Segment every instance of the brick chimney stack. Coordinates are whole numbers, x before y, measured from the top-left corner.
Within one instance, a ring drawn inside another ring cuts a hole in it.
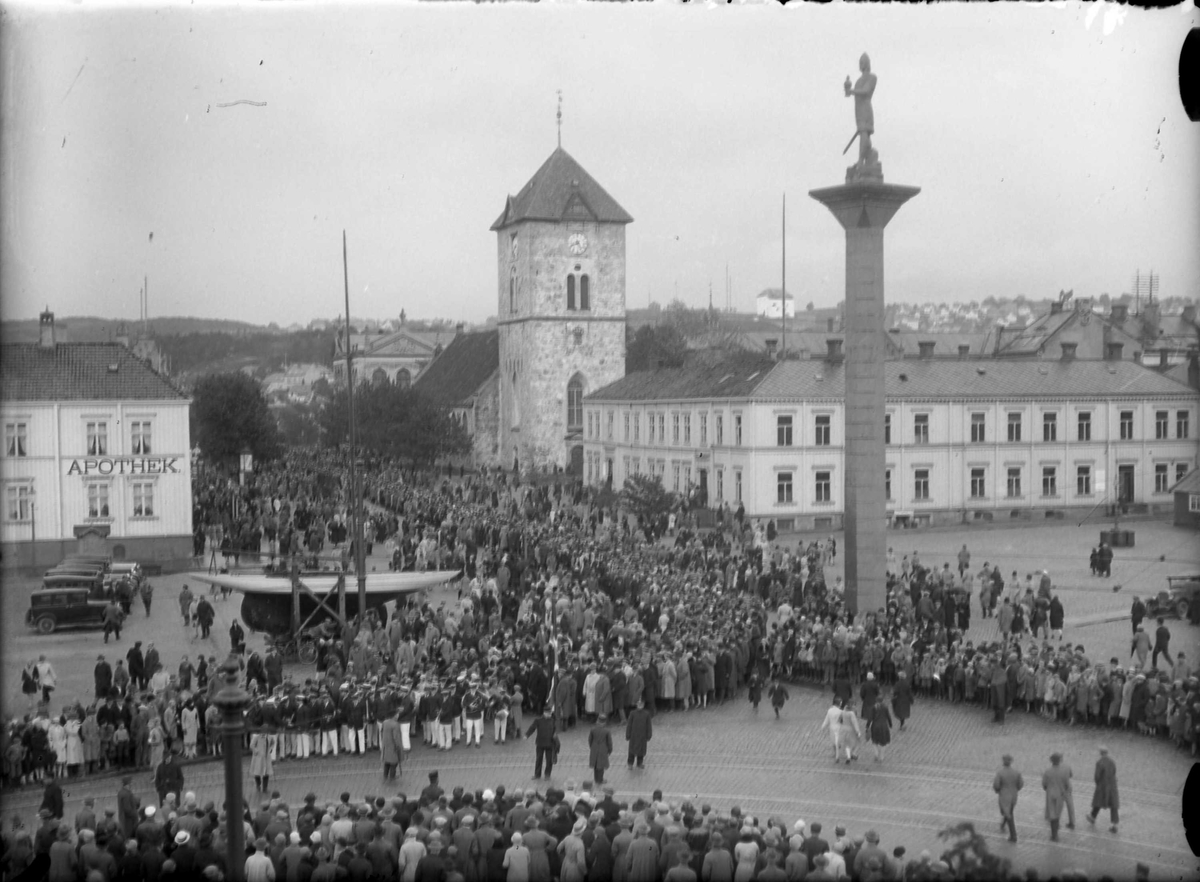
[[[1061,344],[1061,360],[1066,362],[1075,360],[1076,356],[1077,342],[1063,341]]]
[[[843,340],[839,338],[827,338],[827,357],[830,362],[840,362],[843,357],[842,346]]]
[[[54,321],[54,313],[47,309],[40,314],[40,323],[39,327],[40,333],[39,342],[41,349],[46,349],[53,350],[56,345]]]
[[[919,357],[923,359],[927,359],[933,356],[936,344],[936,341],[918,341],[919,351]]]
[[[968,359],[970,352],[970,344],[958,344],[958,355],[960,359]]]

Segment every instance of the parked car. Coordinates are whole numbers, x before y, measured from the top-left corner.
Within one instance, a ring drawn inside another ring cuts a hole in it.
[[[26,624],[43,634],[49,634],[59,629],[82,627],[93,628],[102,626],[103,616],[108,601],[94,598],[86,587],[47,587],[31,594],[30,607],[26,615]]]
[[[43,577],[42,590],[53,589],[82,588],[88,591],[94,597],[104,597],[105,577],[103,573],[97,570],[64,570],[54,569],[47,572]]]
[[[1196,620],[1195,614],[1200,601],[1200,573],[1180,576],[1169,576],[1167,580],[1170,594],[1170,602],[1180,619],[1189,619],[1189,609],[1193,614],[1191,619]]]
[[[129,581],[135,593],[140,589],[145,580],[146,576],[139,563],[135,561],[113,562],[110,569],[104,578],[104,584],[106,588],[112,586],[123,580]]]

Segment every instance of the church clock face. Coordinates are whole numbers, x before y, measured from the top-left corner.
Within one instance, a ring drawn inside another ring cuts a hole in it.
[[[568,240],[568,246],[571,253],[575,255],[581,255],[586,252],[588,245],[587,237],[581,233],[575,233],[570,236]]]

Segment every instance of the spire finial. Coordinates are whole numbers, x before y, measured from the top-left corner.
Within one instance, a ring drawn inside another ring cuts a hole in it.
[[[562,106],[562,91],[560,88],[557,92],[557,97],[558,101],[557,106],[556,120],[557,124],[557,133],[558,147],[561,147]]]

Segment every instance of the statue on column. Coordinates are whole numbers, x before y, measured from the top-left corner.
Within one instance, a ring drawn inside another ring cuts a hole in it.
[[[847,152],[855,139],[859,139],[859,158],[856,164],[847,169],[847,182],[858,180],[869,179],[882,181],[882,169],[878,159],[878,152],[872,147],[871,139],[874,129],[872,98],[877,82],[876,74],[871,73],[869,56],[864,52],[859,61],[860,77],[852,84],[849,76],[844,83],[845,96],[855,96],[855,109],[856,131],[843,153]]]

